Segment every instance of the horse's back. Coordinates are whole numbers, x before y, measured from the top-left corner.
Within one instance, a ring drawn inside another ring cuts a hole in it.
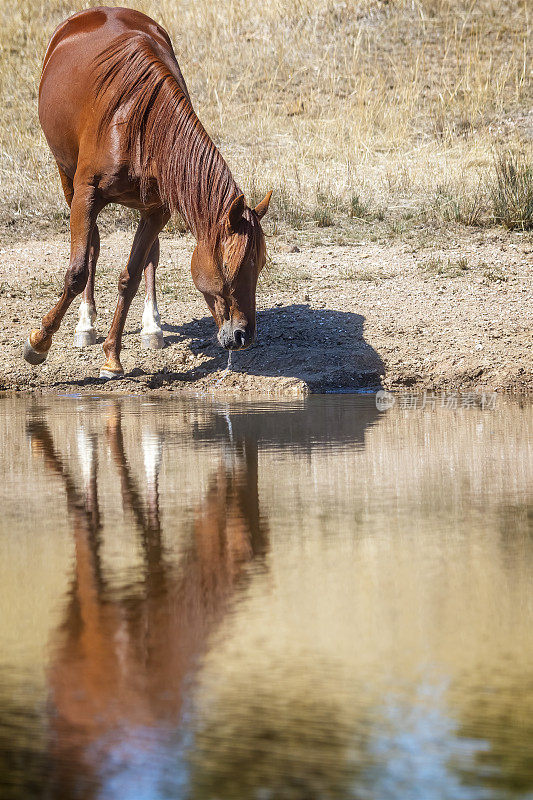
[[[98,121],[98,106],[96,102],[93,69],[94,62],[113,42],[118,36],[130,32],[151,40],[159,55],[167,63],[183,86],[185,93],[186,88],[174,55],[169,37],[161,26],[147,16],[132,9],[100,7],[79,12],[69,18],[56,29],[49,43],[44,60],[39,91],[39,118],[47,140],[56,159],[65,172],[72,177],[76,170],[81,139],[87,131],[94,130]]]

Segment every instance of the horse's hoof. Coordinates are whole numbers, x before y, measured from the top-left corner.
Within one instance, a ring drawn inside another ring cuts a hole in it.
[[[114,371],[108,368],[104,367],[100,370],[99,377],[101,379],[109,380],[113,379],[122,378],[124,375],[123,369],[122,371]]]
[[[162,349],[164,346],[164,339],[162,331],[152,333],[144,334],[141,333],[141,345],[143,349]]]
[[[32,365],[37,365],[41,364],[47,359],[48,351],[44,352],[40,352],[34,349],[30,343],[30,339],[28,338],[25,343],[24,347],[23,356],[26,361],[27,362]]]
[[[74,333],[74,346],[78,348],[84,348],[96,344],[97,336],[96,331],[92,330],[93,331],[82,331]]]

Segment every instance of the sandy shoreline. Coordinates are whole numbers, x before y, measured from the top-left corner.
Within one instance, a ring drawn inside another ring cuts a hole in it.
[[[269,245],[272,264],[262,277],[258,291],[258,340],[251,350],[234,354],[232,370],[226,373],[227,355],[214,340],[214,323],[188,272],[193,241],[187,236],[163,236],[162,262],[158,271],[159,304],[166,344],[162,351],[143,351],[140,346],[141,293],[135,299],[127,321],[123,352],[124,379],[104,384],[97,377],[103,360],[101,346],[114,310],[118,274],[132,242],[130,232],[118,231],[104,238],[97,276],[98,344],[83,351],[72,344],[78,304],[73,305],[55,339],[46,364],[33,368],[22,360],[22,346],[31,327],[36,327],[59,293],[68,260],[68,242],[64,235],[12,243],[0,249],[0,307],[3,323],[0,335],[0,390],[60,392],[181,392],[245,395],[297,396],[313,392],[385,387],[392,389],[474,391],[532,391],[533,383],[533,243],[530,236],[493,230],[470,232],[446,234],[424,244],[407,236],[385,242],[363,241],[344,244],[297,241],[297,245],[272,236]]]

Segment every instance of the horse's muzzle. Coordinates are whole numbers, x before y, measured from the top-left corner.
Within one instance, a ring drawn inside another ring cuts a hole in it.
[[[218,340],[222,347],[229,350],[238,350],[245,349],[253,343],[254,335],[249,326],[235,325],[228,319],[220,328],[218,334]]]

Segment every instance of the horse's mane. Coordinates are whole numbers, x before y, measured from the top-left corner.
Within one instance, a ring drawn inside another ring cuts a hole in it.
[[[104,99],[105,111],[98,124],[99,137],[111,123],[115,114],[121,106],[127,108],[124,119],[126,142],[133,166],[134,158],[141,165],[141,196],[145,198],[151,181],[156,180],[160,196],[171,212],[181,214],[197,238],[211,236],[236,197],[241,194],[224,159],[196,116],[188,97],[169,68],[157,54],[148,36],[135,32],[128,32],[119,36],[100,54],[95,63],[96,86],[97,96]]]

